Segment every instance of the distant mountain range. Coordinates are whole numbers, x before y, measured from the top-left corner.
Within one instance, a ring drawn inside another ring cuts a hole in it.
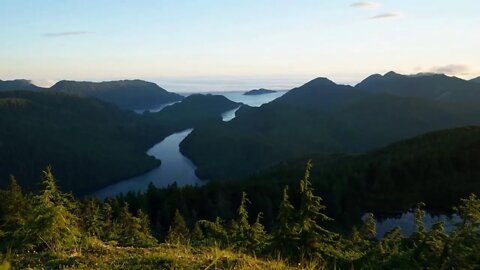
[[[443,74],[432,74],[402,75],[394,72],[390,72],[382,76],[378,74],[373,75],[367,78],[355,86],[355,88],[377,93],[388,93],[393,95],[409,97],[415,97],[433,100],[449,102],[469,102],[471,99],[480,100],[480,85],[476,85],[469,81],[454,77],[450,77]]]
[[[0,91],[24,90],[33,91],[40,91],[46,89],[37,86],[31,83],[32,82],[28,80],[18,79],[20,80],[16,80],[4,81],[0,80]]]
[[[244,95],[260,95],[274,93],[277,91],[271,90],[267,90],[269,89],[260,88],[262,89],[257,89],[251,90],[247,92],[244,93]]]
[[[475,78],[469,81],[473,82],[480,83],[480,77],[476,77],[478,78]]]
[[[142,109],[151,108],[163,103],[167,103],[183,99],[184,97],[178,94],[168,92],[154,83],[138,80],[124,80],[120,81],[101,82],[99,83],[90,82],[60,81],[50,88],[51,90],[84,96],[96,97],[97,98],[114,104],[125,109]]]
[[[208,179],[233,179],[252,174],[284,161],[315,154],[336,153],[353,153],[364,152],[421,134],[432,131],[463,126],[480,124],[480,85],[475,83],[444,75],[426,74],[410,76],[390,72],[384,75],[372,75],[356,86],[339,85],[325,78],[317,78],[300,87],[291,90],[281,97],[258,108],[241,107],[236,113],[237,117],[228,123],[217,123],[203,126],[193,131],[181,144],[181,151],[193,160],[198,167],[198,175]]]
[[[0,81],[0,91],[26,90],[31,91],[53,91],[62,92],[79,96],[94,97],[107,102],[114,104],[123,109],[147,109],[155,107],[161,104],[182,100],[185,96],[169,92],[154,83],[138,80],[128,80],[104,82],[97,82],[60,81],[50,88],[45,88],[37,87],[27,80],[15,80],[13,81]]]

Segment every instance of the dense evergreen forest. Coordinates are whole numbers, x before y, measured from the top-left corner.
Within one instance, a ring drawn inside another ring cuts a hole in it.
[[[478,269],[480,263],[480,199],[472,194],[462,200],[453,210],[461,219],[452,232],[446,234],[443,222],[436,223],[429,231],[424,224],[425,204],[419,202],[415,209],[415,232],[409,237],[403,236],[397,226],[380,239],[376,237],[376,225],[373,213],[369,214],[362,223],[344,233],[338,233],[328,227],[334,220],[327,215],[322,198],[317,195],[310,180],[311,163],[308,162],[304,175],[293,190],[284,187],[275,215],[275,223],[267,230],[263,224],[263,213],[252,214],[250,210],[252,206],[248,193],[243,192],[236,202],[236,211],[231,219],[225,220],[218,217],[211,219],[196,219],[192,225],[186,222],[180,210],[176,209],[169,217],[169,226],[165,235],[153,235],[151,229],[151,218],[141,210],[132,210],[129,204],[117,199],[111,199],[101,202],[91,199],[79,200],[59,189],[50,168],[43,170],[42,187],[39,192],[24,194],[13,176],[7,190],[1,191],[0,216],[0,260],[12,262],[14,269],[32,268],[37,269],[165,269],[295,269],[299,268],[308,269]],[[7,270],[10,264],[3,264]],[[298,198],[291,200],[291,196]]]
[[[92,98],[80,97],[63,93],[47,92],[13,91],[15,92],[0,92],[0,181],[0,187],[5,187],[8,183],[7,179],[10,174],[16,175],[21,185],[29,191],[38,189],[38,172],[47,165],[53,165],[63,189],[78,194],[96,189],[116,181],[142,173],[159,165],[159,161],[145,154],[147,149],[172,133],[196,126],[208,121],[221,121],[220,113],[238,107],[237,103],[232,102],[221,96],[187,97],[183,102],[173,105],[165,111],[141,115],[119,109],[114,105]]]

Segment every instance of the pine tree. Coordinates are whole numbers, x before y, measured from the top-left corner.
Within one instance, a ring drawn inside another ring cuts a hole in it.
[[[324,222],[333,220],[324,213],[325,207],[322,203],[322,198],[318,196],[314,195],[312,185],[310,181],[310,172],[312,167],[311,160],[307,164],[304,177],[300,182],[300,196],[301,202],[298,215],[299,231],[299,247],[302,255],[312,259],[317,258],[325,261],[329,259],[341,256],[341,249],[336,245],[339,244],[338,238],[338,234],[332,232],[320,226],[318,222]]]
[[[183,217],[180,213],[178,209],[175,212],[172,224],[169,229],[168,233],[167,234],[166,241],[171,244],[178,245],[185,245],[189,244],[189,230]]]
[[[25,235],[25,226],[28,220],[31,206],[27,198],[23,193],[21,188],[17,183],[15,177],[11,176],[10,178],[11,182],[8,190],[4,192],[2,211],[4,216],[0,222],[0,232],[3,231],[0,235],[0,249],[10,248],[11,249],[19,249],[24,245]]]
[[[283,196],[281,204],[280,204],[276,221],[276,225],[273,232],[272,246],[273,252],[288,257],[298,256],[298,246],[297,246],[299,239],[298,225],[295,221],[294,212],[295,214],[295,209],[289,200],[288,189],[286,185],[283,191]]]
[[[113,212],[112,207],[109,202],[106,202],[102,204],[101,215],[101,221],[102,231],[101,240],[109,242],[110,241],[118,241],[120,232],[120,229],[117,222],[113,219]]]
[[[425,206],[426,205],[422,202],[420,202],[421,203],[418,203],[416,209],[415,207],[414,220],[414,231],[419,234],[424,234],[426,231],[426,227],[424,222],[425,216],[425,211],[423,210]]]
[[[203,232],[199,221],[198,220],[195,224],[194,228],[191,233],[191,237],[192,243],[196,245],[201,245],[203,241],[204,243],[205,237],[205,236]]]
[[[461,205],[454,208],[457,214],[461,219],[461,223],[457,225],[456,230],[450,234],[450,238],[446,245],[444,268],[451,269],[480,269],[480,199],[475,194],[471,194],[468,198],[461,200]]]
[[[241,199],[240,204],[237,210],[237,219],[233,221],[231,227],[233,238],[235,242],[236,247],[241,250],[245,250],[249,245],[248,240],[248,234],[250,230],[250,225],[248,219],[248,212],[246,208],[247,203],[250,203],[245,192],[243,192]]]
[[[93,199],[89,199],[83,204],[82,211],[83,231],[89,236],[100,238],[103,234],[103,227],[101,213],[99,204],[97,200]]]
[[[376,227],[376,223],[375,216],[374,217],[373,213],[368,213],[366,217],[363,225],[361,231],[361,235],[363,239],[371,241],[375,239],[377,235]]]
[[[205,234],[205,240],[206,244],[211,246],[228,247],[230,244],[230,240],[228,232],[225,228],[224,223],[219,217],[216,217],[215,222],[210,221],[206,220],[201,220],[198,222],[200,226],[204,230]]]
[[[151,235],[149,225],[148,217],[141,211],[139,211],[138,217],[133,216],[129,210],[128,203],[125,202],[119,213],[118,220],[119,235],[118,240],[119,244],[124,246],[143,247],[148,247],[156,244],[156,239]]]
[[[258,254],[263,252],[267,245],[268,236],[266,230],[265,232],[265,228],[261,222],[262,217],[263,219],[263,215],[261,212],[257,214],[256,220],[250,227],[250,228],[248,236],[248,248],[249,252],[251,252],[255,254]]]
[[[49,166],[43,173],[42,183],[43,187],[40,193],[34,197],[33,211],[33,220],[27,226],[27,232],[33,246],[37,248],[45,248],[50,251],[57,252],[77,247],[81,235],[78,225],[78,218],[73,213],[76,207],[76,205],[71,195],[62,193],[58,188],[53,174]]]

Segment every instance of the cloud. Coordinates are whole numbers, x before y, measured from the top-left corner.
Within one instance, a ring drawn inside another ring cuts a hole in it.
[[[370,19],[382,19],[397,18],[402,16],[402,13],[398,12],[384,12],[369,18]]]
[[[433,67],[428,70],[429,72],[446,74],[449,75],[467,75],[471,74],[471,70],[469,66],[465,65],[457,64],[449,64],[449,65]]]
[[[47,38],[58,37],[73,36],[80,35],[91,34],[91,32],[81,31],[74,31],[70,32],[60,32],[46,33],[42,35]]]
[[[362,1],[360,2],[356,2],[350,5],[351,7],[358,8],[366,8],[371,9],[378,8],[380,5],[378,3],[370,1]]]

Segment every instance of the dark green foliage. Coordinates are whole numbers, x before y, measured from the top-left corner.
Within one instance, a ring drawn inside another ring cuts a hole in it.
[[[1,198],[0,201],[0,250],[8,248],[16,249],[20,247],[24,244],[24,239],[23,228],[27,225],[28,219],[28,214],[31,209],[30,201],[27,198],[23,193],[21,188],[17,183],[15,177],[11,176],[11,182],[7,191],[0,191]]]
[[[166,241],[171,244],[178,245],[188,245],[190,240],[189,237],[189,230],[182,215],[180,213],[178,209],[175,212],[172,223],[167,234]]]
[[[87,235],[99,238],[103,235],[104,231],[101,213],[100,205],[98,201],[94,199],[87,199],[82,205],[81,210],[81,214],[82,218],[81,221],[83,230]]]
[[[147,217],[140,210],[137,217],[131,214],[128,207],[126,202],[120,210],[117,223],[119,233],[118,243],[124,246],[147,247],[155,245],[157,241],[155,238],[151,236],[150,228],[150,224]]]
[[[275,226],[273,230],[273,236],[271,246],[273,253],[277,253],[287,257],[292,257],[299,253],[299,249],[296,244],[299,240],[297,229],[298,230],[295,218],[295,208],[291,203],[289,199],[288,190],[288,186],[286,186],[283,191],[283,197],[281,202],[279,208],[276,221]]]
[[[81,234],[78,224],[79,218],[74,214],[77,204],[71,195],[62,193],[58,188],[50,167],[43,171],[42,188],[39,194],[33,197],[31,219],[25,224],[23,232],[28,241],[28,245],[35,249],[46,249],[53,252],[57,252],[69,249],[74,249],[79,246]]]
[[[338,251],[338,246],[336,246],[339,235],[324,228],[319,224],[333,220],[324,213],[326,207],[322,203],[321,197],[314,195],[312,185],[310,179],[310,173],[312,165],[310,160],[306,168],[304,177],[300,182],[300,204],[297,218],[298,226],[298,233],[299,241],[296,246],[298,247],[302,256],[306,256],[308,258],[314,258],[319,257],[323,259],[334,257]]]
[[[250,224],[247,206],[250,202],[247,197],[247,194],[243,191],[239,207],[237,210],[237,218],[232,221],[231,230],[231,239],[234,244],[236,249],[246,252],[260,253],[266,245],[267,236],[264,227],[261,223],[262,212],[257,214],[257,218],[253,224]]]

